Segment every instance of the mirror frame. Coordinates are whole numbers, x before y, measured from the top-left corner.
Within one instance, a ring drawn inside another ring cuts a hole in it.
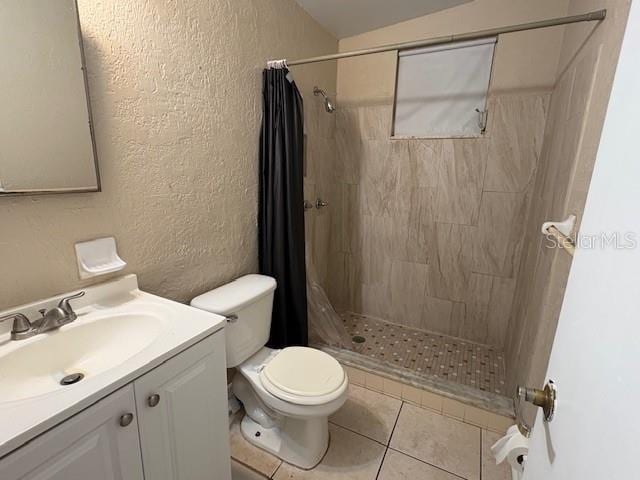
[[[77,32],[80,51],[81,65],[85,90],[86,101],[94,164],[96,176],[96,187],[88,188],[71,188],[32,190],[12,191],[0,192],[0,197],[17,196],[43,195],[73,193],[92,193],[101,192],[102,190],[95,135],[93,117],[90,99],[90,95],[82,31],[78,6],[78,0],[74,0],[75,15],[77,20]]]

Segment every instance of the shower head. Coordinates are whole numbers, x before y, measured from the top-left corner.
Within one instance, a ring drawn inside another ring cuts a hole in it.
[[[315,97],[321,95],[324,99],[325,110],[329,113],[333,113],[336,109],[335,105],[333,103],[324,90],[321,89],[316,86],[315,85],[313,92]]]

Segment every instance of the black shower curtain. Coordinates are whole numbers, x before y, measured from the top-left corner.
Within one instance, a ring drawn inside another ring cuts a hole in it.
[[[308,335],[304,224],[303,169],[304,144],[303,121],[303,104],[301,96],[287,68],[281,69],[266,69],[263,73],[263,115],[259,154],[259,201],[258,224],[260,273],[276,278],[277,284],[274,301],[269,347],[276,348],[297,345],[308,345]]]

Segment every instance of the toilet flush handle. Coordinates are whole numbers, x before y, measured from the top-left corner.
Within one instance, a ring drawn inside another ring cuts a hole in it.
[[[235,314],[230,314],[226,316],[226,319],[227,323],[236,323],[238,319],[238,316]]]

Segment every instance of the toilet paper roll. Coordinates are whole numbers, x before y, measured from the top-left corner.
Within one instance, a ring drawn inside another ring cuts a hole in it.
[[[528,446],[529,440],[518,432],[518,434],[514,434],[503,438],[507,438],[506,442],[503,442],[497,452],[494,453],[497,463],[501,463],[505,461],[514,469],[521,472],[523,471],[524,467],[523,463],[518,462],[518,458],[528,454]]]
[[[520,434],[519,430],[517,425],[511,425],[508,429],[505,435],[498,440],[491,448],[491,450],[494,456],[495,457],[498,452],[502,450],[502,449],[511,437],[516,434]]]

